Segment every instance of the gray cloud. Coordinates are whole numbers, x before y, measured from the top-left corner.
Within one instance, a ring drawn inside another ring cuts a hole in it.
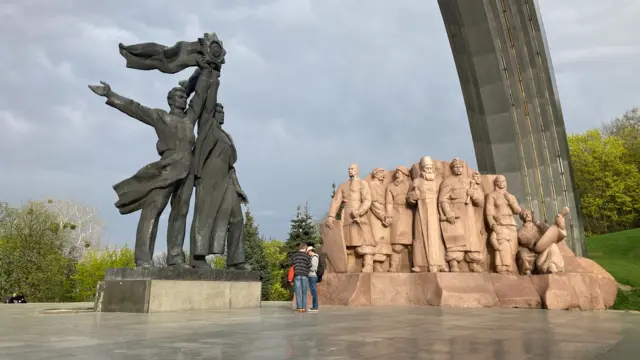
[[[166,92],[187,74],[170,75],[126,69],[116,44],[152,41],[167,44],[196,38],[206,31],[216,31],[224,41],[229,55],[223,72],[220,99],[225,105],[227,130],[233,135],[239,150],[238,176],[252,202],[251,207],[264,235],[285,238],[297,204],[308,201],[312,212],[319,217],[327,211],[331,183],[345,180],[347,163],[358,162],[363,170],[411,163],[424,154],[443,159],[459,156],[476,163],[457,75],[436,1],[405,0],[401,1],[366,0],[190,1],[188,6],[167,0],[149,3],[118,0],[10,1],[0,6],[0,44],[6,53],[0,59],[0,152],[0,199],[16,203],[43,196],[66,197],[97,207],[108,225],[108,242],[133,244],[137,215],[119,216],[113,205],[116,196],[110,187],[155,159],[155,132],[107,106],[86,88],[87,84],[108,81],[116,91],[151,107],[165,107]],[[640,90],[629,78],[639,70],[640,43],[633,31],[640,7],[634,0],[617,0],[615,6],[598,0],[539,0],[542,11],[568,131],[578,132],[597,125],[636,105]],[[164,248],[164,232],[160,233],[157,248]]]

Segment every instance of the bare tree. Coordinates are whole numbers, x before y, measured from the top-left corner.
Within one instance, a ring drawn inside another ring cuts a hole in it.
[[[78,259],[89,249],[99,249],[105,227],[105,223],[99,218],[97,208],[86,206],[76,202],[71,199],[61,200],[55,200],[49,199],[45,201],[47,208],[58,216],[60,228],[66,228],[70,230],[70,236],[71,240],[65,249],[65,254],[70,257]]]
[[[167,265],[167,252],[161,252],[153,255],[152,261],[154,267],[166,267]]]

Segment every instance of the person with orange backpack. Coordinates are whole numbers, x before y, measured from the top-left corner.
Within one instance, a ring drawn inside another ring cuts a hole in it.
[[[300,249],[291,255],[292,268],[289,270],[288,279],[291,283],[291,272],[293,272],[293,281],[296,300],[296,311],[301,312],[306,312],[307,292],[309,280],[308,278],[311,267],[311,258],[307,253],[307,244],[301,243],[298,248]]]

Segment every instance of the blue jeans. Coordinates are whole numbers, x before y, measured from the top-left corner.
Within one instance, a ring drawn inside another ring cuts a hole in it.
[[[317,310],[318,306],[317,287],[317,282],[318,278],[315,276],[309,276],[308,279],[310,292],[312,296],[312,308]]]
[[[299,275],[294,277],[294,288],[296,299],[296,309],[306,309],[307,297],[307,290],[309,283],[307,276],[301,276]]]

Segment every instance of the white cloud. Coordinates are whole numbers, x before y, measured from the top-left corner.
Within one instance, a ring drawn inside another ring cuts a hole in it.
[[[2,130],[0,133],[5,141],[15,141],[28,135],[33,130],[33,126],[27,120],[16,115],[8,111],[0,110],[0,127]]]

